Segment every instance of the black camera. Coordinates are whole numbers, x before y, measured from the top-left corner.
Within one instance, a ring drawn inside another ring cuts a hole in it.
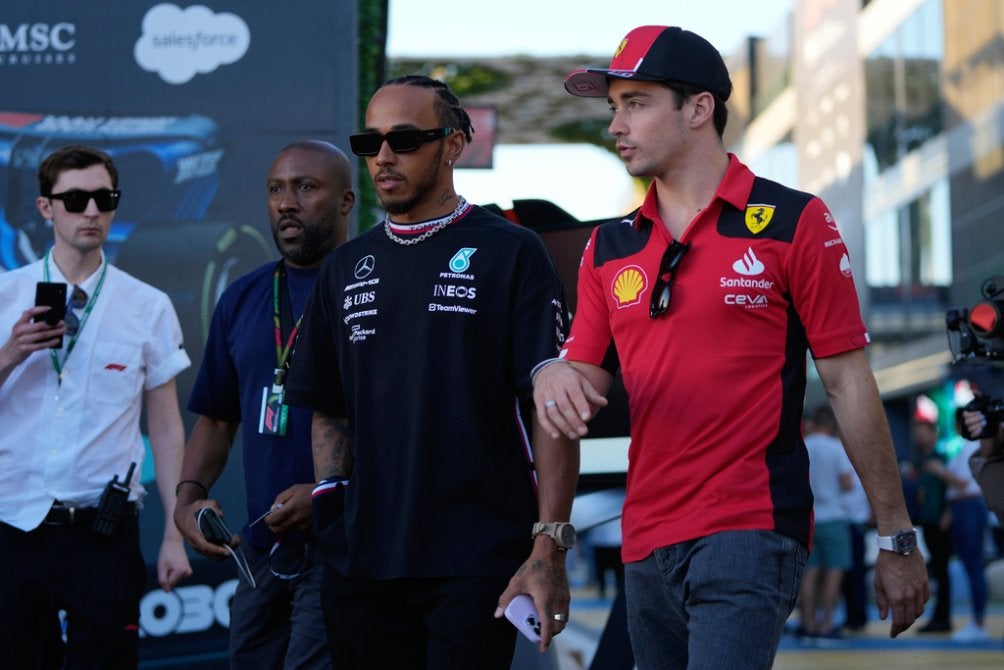
[[[952,308],[946,312],[946,327],[948,332],[950,349],[955,363],[964,361],[973,364],[989,363],[999,365],[1004,359],[1004,275],[994,275],[983,282],[981,289],[983,299],[970,308]],[[958,422],[960,433],[964,438],[972,440],[991,437],[997,434],[998,426],[1004,419],[1004,400],[980,395],[958,411],[960,420],[962,411],[978,411],[986,416],[986,426],[979,435],[971,435],[962,421]]]
[[[971,308],[952,308],[946,312],[946,327],[949,334],[949,345],[955,361],[1004,361],[1004,275],[995,275],[984,281],[981,289],[984,298]]]

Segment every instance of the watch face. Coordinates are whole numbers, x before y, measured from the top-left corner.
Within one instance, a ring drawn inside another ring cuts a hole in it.
[[[573,526],[570,524],[561,525],[559,530],[560,538],[560,544],[564,546],[570,547],[574,544],[576,537],[576,533]]]
[[[908,554],[916,549],[917,545],[917,540],[915,532],[911,531],[906,531],[895,534],[894,538],[895,548],[897,553]]]

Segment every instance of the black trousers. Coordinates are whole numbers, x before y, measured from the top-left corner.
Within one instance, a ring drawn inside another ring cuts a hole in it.
[[[431,670],[509,670],[515,647],[516,630],[505,617],[496,620],[493,616],[500,595],[508,584],[508,579],[468,577],[377,581],[347,579],[325,564],[322,586],[322,604],[333,666],[342,670],[421,670],[427,668]]]
[[[145,582],[145,568],[140,550],[137,518],[133,515],[123,518],[113,538],[102,538],[94,535],[87,524],[43,525],[28,533],[0,522],[0,666],[29,670],[51,670],[63,667],[67,670],[134,670],[138,663],[138,635],[139,605]],[[61,609],[66,612],[65,644],[58,613]]]
[[[948,567],[952,552],[951,536],[950,531],[943,530],[938,523],[923,523],[922,527],[924,534],[924,540],[928,548],[930,556],[929,567],[929,576],[936,583],[935,608],[930,620],[942,623],[951,623],[951,588]]]

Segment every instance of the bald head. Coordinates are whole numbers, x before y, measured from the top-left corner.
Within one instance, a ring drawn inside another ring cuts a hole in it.
[[[346,188],[351,188],[351,169],[349,160],[345,153],[333,144],[321,140],[310,139],[293,142],[282,148],[277,155],[276,162],[288,152],[310,152],[318,154],[327,165],[332,172],[332,176],[337,179]]]
[[[276,245],[286,262],[296,267],[313,267],[319,265],[330,250],[347,240],[348,216],[354,203],[355,196],[351,188],[351,169],[346,155],[332,144],[318,140],[303,140],[288,145],[280,151],[270,169],[268,178],[269,210],[273,235]]]

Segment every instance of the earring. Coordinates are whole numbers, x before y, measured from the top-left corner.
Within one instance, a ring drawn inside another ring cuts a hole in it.
[[[452,160],[448,159],[447,161],[447,165],[450,167],[452,167]]]

